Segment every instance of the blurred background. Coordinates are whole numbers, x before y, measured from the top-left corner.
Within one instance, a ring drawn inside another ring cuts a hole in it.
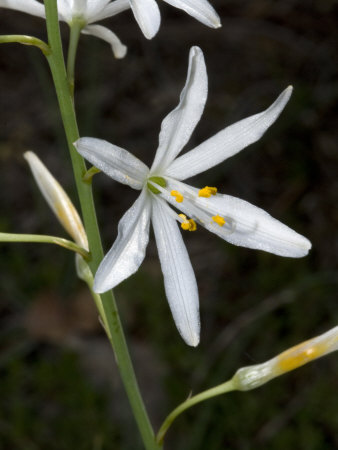
[[[176,331],[164,293],[163,282],[153,235],[140,271],[115,289],[141,389],[156,429],[168,412],[189,395],[227,380],[240,367],[264,361],[287,348],[337,325],[338,246],[337,55],[337,1],[210,0],[221,16],[223,28],[212,31],[182,12],[161,1],[162,25],[159,34],[150,42],[143,37],[129,10],[105,22],[129,48],[124,60],[114,60],[108,44],[86,35],[81,39],[77,63],[76,102],[81,135],[100,137],[127,149],[149,165],[155,155],[162,118],[176,106],[185,81],[189,48],[197,44],[204,50],[209,76],[209,96],[204,115],[186,149],[192,148],[227,125],[266,108],[288,84],[294,84],[294,94],[282,115],[258,143],[192,181],[195,186],[217,186],[219,191],[241,198],[261,207],[311,240],[314,246],[309,257],[297,261],[230,245],[204,230],[184,235],[199,285],[202,328],[201,343],[196,350],[186,346]],[[71,450],[137,450],[142,448],[113,357],[85,285],[74,276],[74,255],[49,245],[0,244],[0,450]],[[301,449],[314,450],[338,448],[337,358],[334,354],[250,392],[219,397],[191,409],[177,420],[168,435],[166,449],[189,450]],[[66,237],[39,193],[22,155],[26,150],[34,150],[78,204],[65,139],[47,64],[38,50],[14,44],[0,46],[0,230],[6,232],[52,234]],[[106,251],[116,238],[117,223],[138,193],[101,174],[94,178],[95,198]],[[0,21],[1,34],[27,34],[46,39],[43,20],[1,8]],[[62,31],[66,43],[68,28],[63,24]]]

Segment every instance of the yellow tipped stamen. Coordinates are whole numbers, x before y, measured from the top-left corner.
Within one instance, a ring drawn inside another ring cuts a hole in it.
[[[208,198],[212,195],[216,195],[217,191],[217,189],[218,188],[214,187],[205,186],[204,188],[199,190],[198,195],[200,197]]]
[[[187,219],[187,217],[183,214],[179,214],[179,218],[180,216],[183,220],[183,222],[181,224],[181,228],[186,231],[196,231],[197,227],[196,222],[192,219]]]
[[[212,220],[220,226],[223,227],[226,222],[224,218],[218,215],[212,217]]]
[[[175,197],[175,198],[178,203],[182,203],[184,199],[183,195],[178,191],[174,190],[172,190],[171,193],[172,196]]]

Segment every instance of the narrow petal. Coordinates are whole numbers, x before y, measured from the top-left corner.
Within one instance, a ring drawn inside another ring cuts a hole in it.
[[[114,16],[130,8],[130,4],[129,0],[117,0],[107,4],[103,9],[96,14],[91,17],[90,18],[89,23],[97,22],[106,18]]]
[[[23,154],[29,165],[35,180],[42,194],[55,215],[61,224],[74,240],[79,245],[88,250],[88,241],[82,222],[78,213],[72,202],[62,187],[37,156],[33,152],[29,151]]]
[[[224,129],[192,150],[178,158],[170,165],[166,172],[168,175],[180,180],[184,180],[208,169],[220,163],[226,159],[234,155],[249,145],[257,141],[274,122],[279,116],[290,98],[293,89],[290,85],[267,110],[242,120]]]
[[[232,231],[223,236],[222,231],[222,227],[216,224],[209,224],[208,230],[212,231],[232,244],[244,247],[266,251],[280,256],[297,258],[306,256],[311,248],[310,241],[290,228],[274,218],[264,210],[253,205],[248,202],[228,195],[219,194],[214,197],[209,199],[200,199],[200,203],[202,207],[206,205],[226,220],[230,220]]]
[[[41,3],[35,0],[0,0],[0,7],[4,7],[10,9],[17,10],[23,12],[40,17],[45,17],[45,12],[44,5]]]
[[[197,47],[192,47],[189,56],[189,65],[186,83],[181,93],[179,105],[163,120],[159,140],[159,145],[152,168],[152,172],[163,171],[174,159],[186,144],[202,115],[207,97],[208,84],[206,68],[203,53],[201,49]]]
[[[149,171],[148,167],[137,158],[127,151],[104,140],[88,137],[84,137],[76,141],[74,145],[78,152],[92,164],[99,169],[118,182],[131,186],[132,188],[140,190],[144,186],[144,181]]]
[[[144,258],[149,238],[149,229],[151,209],[151,201],[146,190],[143,190],[138,198],[133,205],[125,214],[120,221],[118,227],[118,236],[112,247],[101,263],[95,277],[94,284],[94,292],[101,293],[113,288],[137,271]]]
[[[161,20],[160,13],[158,6],[155,0],[129,0],[134,16],[144,35],[148,39],[152,39],[157,33],[159,29]]]
[[[82,31],[83,34],[87,34],[92,35],[104,40],[110,44],[112,48],[115,58],[120,59],[126,56],[127,51],[127,47],[121,43],[117,35],[107,28],[103,26],[99,25],[87,25]]]
[[[214,9],[207,0],[163,0],[167,3],[175,7],[183,10],[190,15],[199,21],[208,26],[214,28],[218,28],[221,26],[220,19],[218,15]]]
[[[239,246],[266,251],[277,255],[296,258],[306,256],[311,247],[310,241],[287,226],[275,219],[265,211],[245,201],[228,195],[218,194],[209,198],[198,197],[199,190],[183,183],[173,181],[168,181],[166,190],[161,190],[163,197],[177,208],[206,228],[228,242]],[[184,200],[180,204],[175,203],[175,198],[170,195],[171,190],[179,191],[183,196]],[[221,226],[212,218],[218,216],[226,222]]]
[[[200,327],[199,314],[198,291],[195,277],[188,254],[176,221],[172,217],[167,211],[168,205],[159,199],[154,198],[153,205],[152,221],[162,270],[164,277],[164,281],[166,294],[173,316],[176,325],[181,335],[187,344],[193,346],[197,346],[199,342]]]

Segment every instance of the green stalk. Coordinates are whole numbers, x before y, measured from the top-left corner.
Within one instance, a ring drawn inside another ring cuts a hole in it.
[[[196,404],[209,399],[213,397],[227,393],[233,391],[237,389],[232,379],[224,383],[187,399],[186,401],[182,403],[169,414],[161,426],[156,437],[156,441],[160,444],[162,444],[165,435],[171,425],[176,418],[183,412]]]
[[[3,43],[19,43],[25,45],[35,46],[41,50],[45,56],[49,55],[50,53],[50,47],[43,41],[35,37],[26,35],[3,35],[1,36],[0,37],[0,44]]]
[[[75,243],[66,239],[58,237],[45,235],[27,234],[0,233],[0,242],[35,243],[44,243],[55,244],[79,254],[86,260],[89,260],[89,253],[83,248],[79,246]]]
[[[81,31],[84,26],[83,20],[73,20],[70,26],[70,34],[68,50],[67,61],[67,73],[70,90],[73,97],[74,93],[74,89],[75,77],[74,78],[75,70],[75,66],[76,56],[80,35]]]
[[[68,78],[65,67],[60,35],[56,0],[44,0],[46,15],[48,37],[51,53],[47,58],[51,70],[70,153],[85,226],[92,258],[88,265],[94,274],[103,257],[103,251],[96,217],[91,184],[82,180],[87,170],[83,159],[75,149],[73,144],[79,137],[78,129],[71,91],[69,87]],[[154,435],[140,392],[127,347],[115,299],[111,291],[101,295],[102,309],[104,314],[102,318],[106,327],[108,336],[112,344],[118,364],[119,370],[137,423],[141,434],[144,445],[147,450],[157,450],[161,448],[155,441]],[[75,51],[72,55],[75,59]],[[73,62],[69,61],[70,67]]]

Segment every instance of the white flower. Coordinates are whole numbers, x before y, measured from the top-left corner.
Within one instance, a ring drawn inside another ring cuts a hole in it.
[[[189,345],[196,346],[199,341],[200,324],[199,319],[198,291],[194,274],[177,222],[186,230],[194,231],[198,223],[227,241],[236,245],[263,250],[282,256],[297,257],[306,256],[312,244],[305,238],[273,218],[269,214],[245,201],[227,195],[217,194],[217,189],[208,187],[199,190],[186,184],[181,181],[215,166],[259,139],[277,118],[290,98],[292,88],[288,87],[267,110],[240,121],[224,129],[184,155],[177,157],[189,139],[202,114],[207,96],[207,74],[202,51],[197,47],[193,47],[190,52],[189,66],[186,84],[181,94],[180,103],[163,121],[159,138],[159,146],[151,169],[127,151],[103,140],[85,137],[74,143],[78,151],[95,166],[117,181],[141,191],[140,196],[122,218],[118,227],[118,236],[112,248],[101,263],[95,278],[94,290],[99,293],[109,290],[137,271],[144,258],[149,236],[149,224],[152,219],[164,280],[166,293],[176,325],[183,338]],[[168,204],[180,210],[184,214],[177,214]]]
[[[105,27],[93,24],[94,23],[117,14],[129,8],[130,5],[128,0],[117,0],[113,1],[107,0],[57,0],[58,11],[60,20],[66,21],[70,27],[74,21],[81,22],[83,26],[82,33],[93,35],[106,41],[111,45],[114,54],[116,58],[123,58],[126,54],[126,48],[112,31]],[[43,4],[36,0],[0,0],[0,7],[3,7],[20,11],[40,17],[45,18],[45,9]]]
[[[147,39],[153,38],[159,30],[161,20],[159,8],[155,0],[129,0],[130,6],[137,21],[143,33]],[[183,10],[187,13],[207,26],[214,28],[219,28],[221,25],[219,16],[207,0],[163,0],[167,3],[175,7]]]

